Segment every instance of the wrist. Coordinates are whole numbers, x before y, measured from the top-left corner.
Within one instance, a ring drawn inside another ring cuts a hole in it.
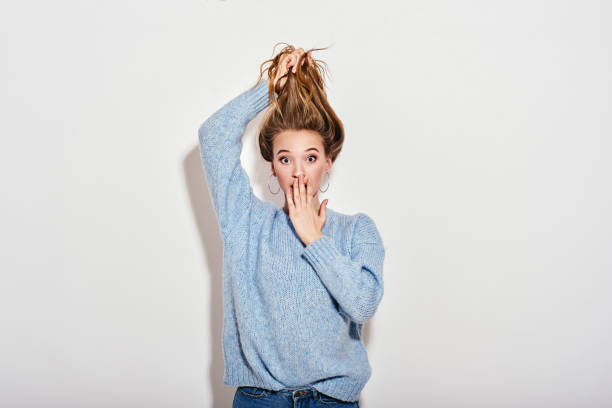
[[[315,235],[306,240],[306,246],[310,245],[311,244],[315,241],[324,236],[322,235],[324,234],[320,233]]]

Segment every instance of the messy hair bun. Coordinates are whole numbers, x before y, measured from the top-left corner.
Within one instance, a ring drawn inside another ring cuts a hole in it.
[[[265,61],[260,65],[259,83],[264,71],[268,71],[269,92],[271,109],[266,113],[261,125],[259,133],[259,143],[261,154],[265,160],[271,162],[273,158],[273,145],[274,137],[279,133],[286,130],[312,130],[321,136],[326,155],[330,155],[333,163],[341,151],[344,139],[344,131],[342,123],[328,102],[323,79],[324,70],[320,64],[327,65],[323,62],[312,58],[312,63],[301,64],[311,51],[322,50],[327,48],[311,48],[302,55],[296,65],[296,74],[290,68],[286,75],[286,80],[283,87],[275,89],[273,82],[280,67],[280,63],[284,54],[291,54],[297,48],[285,43],[276,43],[286,45],[280,52],[271,59]],[[272,64],[265,69],[261,68],[268,63]]]

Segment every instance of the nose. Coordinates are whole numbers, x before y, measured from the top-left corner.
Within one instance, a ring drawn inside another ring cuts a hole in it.
[[[298,180],[300,175],[305,176],[305,174],[302,168],[298,166],[296,166],[293,171],[293,177]]]

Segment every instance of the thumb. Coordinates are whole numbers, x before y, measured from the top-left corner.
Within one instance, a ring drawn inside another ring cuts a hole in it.
[[[326,208],[328,201],[328,199],[325,199],[322,203],[320,207],[319,214],[319,216],[325,219],[326,217]]]

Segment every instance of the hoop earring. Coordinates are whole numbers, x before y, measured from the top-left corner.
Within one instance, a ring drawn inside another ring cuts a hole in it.
[[[328,190],[329,186],[329,173],[325,173],[328,177],[328,184],[326,188],[324,189],[326,190],[321,190],[319,187],[319,191],[324,192],[326,192]]]
[[[274,175],[271,172],[268,180],[268,188],[271,193],[275,195],[281,190],[280,185],[279,183],[279,186],[278,191],[274,192],[270,189],[270,177]]]

